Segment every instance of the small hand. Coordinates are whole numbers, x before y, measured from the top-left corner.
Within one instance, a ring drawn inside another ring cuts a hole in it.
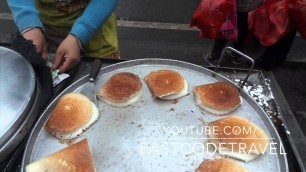
[[[28,40],[32,40],[34,45],[35,45],[37,54],[38,53],[41,53],[44,60],[45,59],[46,61],[47,51],[47,43],[41,30],[42,29],[36,28],[34,28],[30,30],[25,32],[23,35],[24,38]]]
[[[80,60],[80,48],[78,43],[77,38],[72,35],[69,34],[63,41],[59,46],[55,55],[54,64],[53,68],[55,68],[59,69],[59,72],[62,73],[70,69],[77,64]]]

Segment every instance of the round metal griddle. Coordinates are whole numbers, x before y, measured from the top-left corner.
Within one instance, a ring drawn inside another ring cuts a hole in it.
[[[0,95],[0,119],[1,123],[0,128],[0,162],[8,155],[23,138],[26,133],[20,133],[22,127],[26,127],[25,123],[30,115],[28,114],[33,105],[36,93],[36,79],[35,74],[31,65],[19,54],[9,49],[0,46],[0,86],[1,90]]]
[[[193,130],[204,125],[199,119],[202,119],[208,122],[227,117],[213,115],[204,111],[196,105],[193,90],[194,86],[220,81],[232,82],[224,77],[214,72],[199,66],[179,61],[162,59],[142,59],[120,63],[100,69],[95,85],[96,92],[114,74],[120,72],[131,72],[143,79],[146,75],[152,71],[160,69],[168,69],[176,71],[183,75],[189,85],[189,90],[190,94],[176,101],[165,101],[159,100],[153,97],[145,82],[143,80],[143,94],[139,102],[123,108],[110,106],[99,100],[98,101],[98,107],[100,111],[100,117],[96,123],[88,129],[85,133],[75,140],[75,142],[87,138],[92,151],[94,161],[97,171],[194,171],[203,160],[220,157],[219,153],[201,153],[202,148],[195,146],[207,143],[207,135],[188,131],[187,134],[182,133],[178,135],[175,130],[176,126],[182,132],[187,126]],[[242,105],[236,110],[228,115],[235,115],[244,117],[249,119],[266,131],[277,149],[277,153],[271,155],[268,147],[268,152],[252,161],[247,163],[236,161],[251,171],[288,171],[287,157],[280,153],[282,142],[275,128],[269,118],[253,99],[245,92],[241,89],[241,95],[243,99]],[[73,84],[60,94],[47,108],[39,120],[31,134],[29,141],[24,154],[22,167],[24,172],[25,167],[30,163],[41,159],[68,146],[61,142],[45,131],[44,125],[58,101],[60,97],[70,92],[79,92],[88,79],[88,75]],[[184,152],[179,149],[174,150],[175,144],[181,145],[186,144],[193,145],[192,150],[191,147],[184,147]],[[167,127],[172,128],[172,131],[166,130]],[[164,148],[158,147],[164,144]]]

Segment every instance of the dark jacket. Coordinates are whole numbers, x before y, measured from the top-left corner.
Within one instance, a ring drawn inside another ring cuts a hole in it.
[[[237,7],[237,11],[240,12],[248,12],[253,10],[261,5],[262,1],[263,0],[236,0]]]

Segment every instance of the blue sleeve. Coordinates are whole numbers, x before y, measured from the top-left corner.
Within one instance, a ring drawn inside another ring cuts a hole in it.
[[[79,38],[79,39],[84,46],[92,37],[93,37],[96,32],[104,23],[115,9],[117,2],[117,0],[91,0],[83,13],[76,21],[73,26],[70,32],[72,34]]]
[[[32,27],[43,27],[42,23],[40,19],[38,10],[36,8],[35,0],[7,0],[8,5],[10,8],[14,18],[14,20],[20,32],[27,28]]]

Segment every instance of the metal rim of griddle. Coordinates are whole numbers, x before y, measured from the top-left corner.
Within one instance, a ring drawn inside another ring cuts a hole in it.
[[[220,81],[224,81],[229,82],[236,86],[238,88],[234,83],[225,77],[213,71],[207,69],[203,67],[189,63],[176,60],[162,59],[156,59],[143,59],[133,60],[112,65],[105,67],[101,69],[99,75],[100,75],[117,70],[124,68],[131,67],[139,65],[166,65],[177,66],[185,68],[190,70],[194,70],[201,73],[205,75],[211,76]],[[40,132],[40,130],[44,125],[50,113],[55,106],[60,97],[63,95],[79,88],[80,86],[88,81],[88,75],[87,75],[77,81],[64,90],[61,94],[56,97],[45,110],[43,114],[35,125],[28,140],[26,148],[24,154],[21,167],[22,171],[25,171],[25,166],[30,163],[31,156],[34,145],[37,137]],[[245,99],[259,115],[263,123],[267,127],[272,138],[276,139],[273,141],[277,143],[276,148],[279,150],[281,146],[283,147],[282,141],[277,131],[272,122],[264,111],[245,91],[241,89],[241,96],[245,98]],[[288,162],[286,156],[279,156],[279,164],[281,171],[288,171]]]
[[[34,71],[31,65],[21,55],[14,51],[10,49],[4,47],[0,47],[1,54],[1,58],[11,58],[12,61],[9,63],[1,63],[1,73],[2,77],[6,77],[7,81],[14,80],[10,84],[9,83],[10,87],[0,91],[5,95],[10,95],[11,97],[15,97],[16,101],[24,101],[14,104],[16,111],[15,113],[7,114],[0,114],[4,116],[7,115],[15,115],[15,118],[5,122],[10,123],[9,128],[5,129],[7,131],[3,133],[0,139],[0,155],[1,153],[0,162],[1,162],[5,159],[7,155],[11,153],[14,148],[15,148],[27,133],[22,131],[27,127],[29,131],[28,120],[32,115],[30,113],[37,98],[37,87],[36,82],[37,82]],[[12,63],[17,64],[17,68],[13,68],[10,72],[17,71],[16,75],[7,75],[3,69],[10,68]],[[25,78],[26,82],[20,82],[16,80]],[[15,94],[19,92],[24,93],[22,97]],[[4,81],[0,84],[3,86],[8,87]],[[13,107],[11,107],[5,107],[9,109]],[[2,102],[3,107],[5,103]],[[1,100],[1,101],[8,101],[7,100]],[[22,69],[24,71],[18,71]],[[14,85],[18,83],[19,85]],[[32,125],[34,121],[30,124]],[[15,77],[19,77],[16,79]],[[7,60],[3,59],[1,60]]]

